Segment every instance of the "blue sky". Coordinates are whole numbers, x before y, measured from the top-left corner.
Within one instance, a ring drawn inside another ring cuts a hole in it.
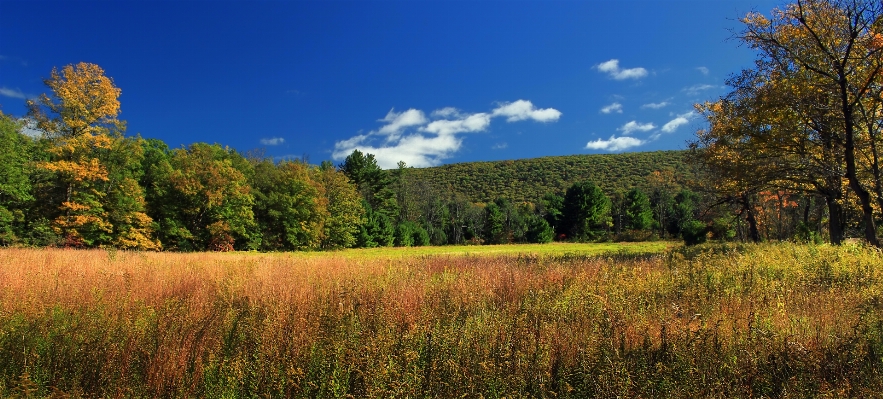
[[[754,53],[731,38],[739,28],[738,18],[751,10],[768,14],[780,1],[635,1],[242,1],[232,2],[200,1],[71,1],[57,2],[0,0],[0,110],[18,116],[25,114],[24,101],[46,91],[42,81],[54,67],[86,62],[99,64],[122,90],[120,118],[128,121],[128,133],[162,139],[174,148],[196,142],[220,143],[244,151],[259,149],[276,158],[306,156],[312,164],[331,159],[337,164],[355,148],[375,154],[382,167],[394,167],[399,160],[418,167],[460,162],[512,159],[559,155],[682,149],[701,123],[693,112],[692,104],[724,95],[726,77],[752,65]]]

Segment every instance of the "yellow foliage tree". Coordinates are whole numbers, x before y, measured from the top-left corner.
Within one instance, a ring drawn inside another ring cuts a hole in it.
[[[60,194],[51,199],[59,205],[53,221],[53,229],[64,241],[65,245],[76,246],[112,245],[126,248],[159,249],[161,244],[153,238],[152,221],[144,212],[143,192],[133,174],[140,165],[141,148],[136,139],[124,138],[125,123],[117,119],[120,109],[119,96],[121,92],[96,64],[81,63],[67,66],[60,71],[54,68],[50,77],[43,82],[52,90],[52,95],[43,94],[38,101],[28,100],[29,114],[53,145],[47,150],[51,157],[37,166],[53,174]]]
[[[63,67],[61,71],[54,67],[49,78],[44,80],[44,84],[52,90],[52,96],[43,93],[37,101],[28,100],[29,115],[37,122],[37,127],[51,137],[74,137],[84,134],[106,134],[120,129],[121,122],[117,118],[120,111],[119,97],[122,91],[114,85],[113,80],[104,74],[104,70],[97,65],[83,62]]]
[[[801,81],[807,89],[828,93],[829,105],[836,114],[839,125],[836,129],[842,141],[844,174],[849,186],[858,198],[861,205],[865,239],[876,247],[881,245],[876,235],[875,210],[869,190],[865,169],[879,167],[879,161],[871,158],[862,159],[864,147],[869,141],[862,130],[861,115],[861,104],[880,100],[880,75],[883,70],[883,49],[880,45],[880,38],[883,33],[883,3],[878,0],[798,0],[794,4],[775,10],[770,19],[754,12],[742,20],[745,28],[740,37],[747,44],[760,51],[761,60],[767,62],[786,75],[796,72],[807,77]]]

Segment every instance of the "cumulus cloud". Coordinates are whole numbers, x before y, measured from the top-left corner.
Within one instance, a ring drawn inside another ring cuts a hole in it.
[[[509,145],[505,142],[501,143],[497,143],[495,144],[490,148],[493,150],[497,150],[506,149],[508,146]]]
[[[528,100],[519,100],[514,102],[499,103],[498,107],[489,112],[465,113],[453,107],[442,108],[432,112],[429,119],[421,110],[413,109],[398,113],[392,110],[380,121],[385,123],[380,129],[335,142],[332,158],[336,160],[343,159],[357,149],[365,153],[373,154],[379,166],[383,168],[394,168],[400,160],[411,166],[418,167],[434,166],[451,157],[462,148],[463,139],[459,134],[486,131],[495,117],[505,117],[508,122],[515,122],[529,119],[540,122],[553,122],[560,118],[561,112],[552,108],[538,109]],[[494,145],[494,149],[505,148],[506,143]]]
[[[21,99],[26,99],[29,97],[28,96],[24,94],[24,93],[17,89],[12,89],[5,87],[0,87],[0,95],[7,97]]]
[[[364,141],[353,147],[349,147],[338,142],[332,155],[334,159],[340,160],[351,154],[354,149],[358,149],[364,153],[369,153],[374,155],[380,168],[390,169],[395,167],[399,161],[404,161],[407,165],[415,167],[422,167],[438,165],[441,161],[450,157],[460,149],[462,144],[462,139],[456,135],[446,134],[431,136],[416,134],[410,134],[403,137],[391,145],[383,146],[365,145]]]
[[[707,76],[709,73],[709,69],[706,67],[702,66],[695,68],[702,74]]]
[[[540,122],[553,122],[558,120],[562,113],[554,108],[538,109],[529,101],[525,100],[518,100],[511,103],[503,103],[497,108],[492,111],[492,116],[506,116],[508,122],[520,121],[530,119]]]
[[[463,116],[459,119],[455,119],[451,120],[447,119],[436,120],[427,124],[425,127],[420,128],[421,131],[438,134],[453,134],[467,132],[473,132],[484,131],[490,125],[491,119],[491,115],[486,113],[477,113],[469,115]]]
[[[641,67],[625,69],[619,68],[619,59],[613,59],[599,64],[595,67],[601,72],[606,73],[616,80],[635,79],[639,79],[648,75],[648,71]]]
[[[273,146],[279,145],[285,142],[284,138],[278,137],[274,137],[272,138],[263,138],[259,140],[262,145]]]
[[[452,107],[447,107],[436,110],[434,110],[431,114],[432,117],[439,118],[453,118],[460,117],[461,113],[459,109]]]
[[[588,142],[585,149],[610,151],[615,152],[624,150],[642,145],[646,143],[646,141],[631,137],[619,137],[611,136],[609,139],[605,140],[600,139]]]
[[[410,109],[406,111],[397,113],[392,108],[386,116],[378,121],[388,123],[380,128],[378,133],[389,136],[388,140],[392,141],[398,139],[403,130],[409,127],[422,125],[426,123],[427,119],[422,111],[414,109]]]
[[[660,109],[665,107],[669,105],[669,102],[665,101],[664,101],[657,103],[652,103],[644,104],[640,107],[643,109]]]
[[[661,130],[666,133],[671,133],[681,126],[687,124],[696,114],[693,112],[689,112],[682,114],[678,115],[673,119],[668,122],[662,126]]]
[[[637,131],[644,132],[650,131],[656,127],[653,123],[646,123],[642,124],[635,121],[631,121],[616,130],[623,132],[624,135],[628,135],[632,133]]]
[[[615,112],[618,113],[622,113],[622,106],[619,102],[615,102],[611,104],[604,107],[600,110],[601,113],[608,114]]]

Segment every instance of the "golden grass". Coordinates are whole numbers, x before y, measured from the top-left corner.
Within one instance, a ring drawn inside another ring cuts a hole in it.
[[[871,248],[785,245],[682,248],[640,255],[621,246],[595,247],[558,246],[560,251],[468,254],[423,252],[415,250],[347,251],[327,254],[161,253],[17,249],[0,249],[0,353],[0,395],[152,397],[417,397],[616,397],[874,396],[883,391],[883,255]]]

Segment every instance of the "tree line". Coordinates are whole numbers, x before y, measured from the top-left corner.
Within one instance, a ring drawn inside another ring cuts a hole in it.
[[[663,235],[679,236],[681,220],[694,219],[696,206],[695,195],[668,192],[678,187],[670,170],[650,196],[636,188],[609,197],[592,182],[575,183],[565,191],[551,192],[530,201],[500,197],[482,203],[428,180],[403,163],[393,170],[382,170],[372,155],[355,151],[338,166],[326,161],[317,166],[298,160],[280,161],[252,154],[244,154],[218,144],[196,143],[175,150],[160,140],[125,135],[125,122],[118,120],[120,88],[95,64],[82,63],[53,70],[45,82],[51,93],[28,103],[30,128],[41,133],[35,137],[24,134],[25,123],[0,113],[0,159],[4,172],[0,178],[0,244],[9,245],[130,248],[148,250],[311,250],[356,247],[547,242],[554,239],[595,240],[627,234],[636,239],[649,238],[658,226]],[[673,209],[689,203],[689,211],[679,213]]]

